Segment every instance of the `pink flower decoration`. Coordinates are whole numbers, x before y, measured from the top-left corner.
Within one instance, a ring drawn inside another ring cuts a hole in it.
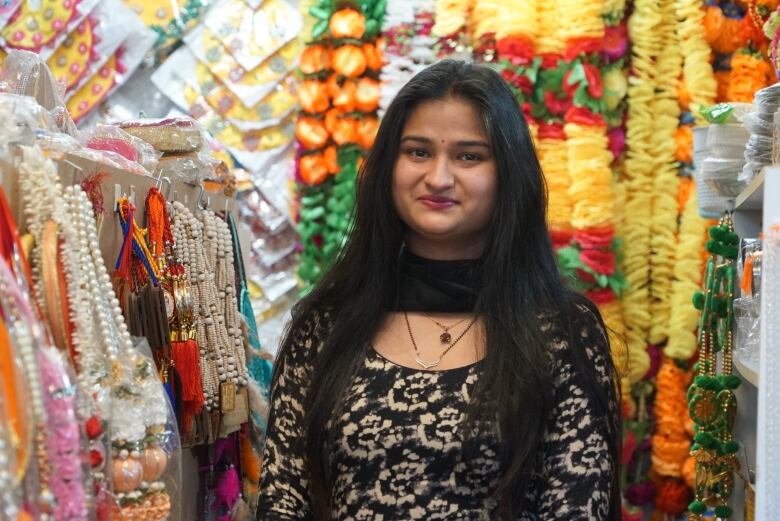
[[[626,138],[625,131],[621,126],[608,131],[608,146],[615,160],[616,160],[624,153],[626,146]]]
[[[610,60],[616,60],[623,56],[628,51],[628,33],[626,24],[624,22],[615,27],[606,27],[603,41],[603,46],[602,53]]]

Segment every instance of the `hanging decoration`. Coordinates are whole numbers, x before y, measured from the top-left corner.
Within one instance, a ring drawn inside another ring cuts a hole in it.
[[[703,290],[695,295],[694,302],[701,315],[699,322],[697,374],[688,392],[690,415],[694,422],[694,444],[690,451],[696,460],[697,474],[695,500],[689,506],[692,521],[702,521],[708,507],[714,507],[716,516],[720,518],[729,518],[733,511],[727,504],[734,487],[735,473],[738,469],[737,455],[740,446],[733,438],[733,430],[736,417],[737,400],[734,391],[741,383],[740,377],[733,375],[733,313],[732,302],[734,298],[739,237],[734,232],[731,216],[726,214],[719,224],[710,228],[710,239],[707,244],[707,250],[710,254],[705,271]],[[717,356],[720,352],[723,364],[718,363]]]
[[[330,1],[323,1],[308,10],[317,20],[312,29],[311,40],[301,58],[301,68],[304,78],[299,90],[299,99],[302,110],[296,124],[296,136],[299,146],[297,169],[299,208],[297,215],[302,252],[298,274],[304,285],[304,293],[317,281],[343,245],[350,222],[349,218],[354,202],[355,185],[361,156],[372,145],[378,126],[377,112],[380,96],[379,74],[383,63],[383,41],[377,38],[384,16],[385,4],[383,0],[362,0],[359,10],[349,7],[332,11]]]

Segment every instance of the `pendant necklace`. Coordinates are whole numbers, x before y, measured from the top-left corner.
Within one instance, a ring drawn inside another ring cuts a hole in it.
[[[452,341],[452,336],[448,330],[455,328],[466,320],[466,318],[462,319],[454,324],[448,326],[426,315],[426,317],[434,323],[444,331],[439,336],[441,344],[450,344]]]
[[[442,359],[466,334],[476,322],[477,318],[474,318],[465,329],[442,353],[436,360],[430,362],[422,360],[417,344],[413,335],[407,312],[405,310],[404,315],[408,331],[415,353],[415,362],[423,368],[423,369],[428,370],[439,365]]]

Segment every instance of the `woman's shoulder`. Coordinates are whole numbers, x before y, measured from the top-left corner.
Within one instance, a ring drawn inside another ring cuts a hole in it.
[[[325,339],[332,324],[333,310],[328,306],[309,301],[303,300],[294,305],[291,311],[291,317],[288,334],[288,342],[298,350],[302,349],[308,351],[312,348],[316,351]]]

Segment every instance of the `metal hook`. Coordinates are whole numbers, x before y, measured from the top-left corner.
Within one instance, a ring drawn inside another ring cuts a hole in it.
[[[205,205],[203,204],[204,200],[205,189],[202,183],[198,186],[200,187],[200,192],[198,198],[196,202],[196,207],[200,209],[205,210],[210,207],[210,196],[206,196]]]
[[[167,186],[165,193],[165,199],[168,200],[169,198],[172,187],[172,182],[170,178],[168,177],[160,177],[159,181],[160,183],[158,189],[161,189],[163,184],[166,184]]]
[[[76,177],[78,172],[83,176],[85,171],[79,166],[75,164],[67,159],[64,159],[63,162],[68,165],[73,169],[71,181],[72,186],[77,184]],[[84,181],[82,176],[77,183],[79,184]]]

